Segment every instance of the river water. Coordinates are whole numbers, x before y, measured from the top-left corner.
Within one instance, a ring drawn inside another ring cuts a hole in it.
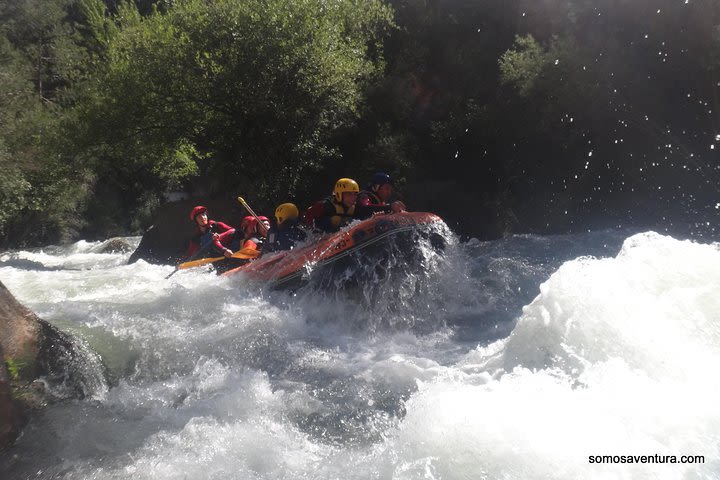
[[[647,232],[606,231],[567,236],[516,236],[492,242],[451,240],[443,253],[425,248],[420,268],[351,288],[310,284],[295,292],[272,292],[241,277],[218,277],[202,269],[181,272],[165,280],[172,267],[125,263],[130,254],[98,254],[99,242],[0,255],[0,279],[19,300],[54,325],[77,336],[101,358],[106,382],[94,386],[85,399],[59,401],[33,417],[14,447],[0,454],[0,478],[131,479],[709,479],[720,476],[720,247]],[[592,463],[597,455],[704,456],[695,463]]]

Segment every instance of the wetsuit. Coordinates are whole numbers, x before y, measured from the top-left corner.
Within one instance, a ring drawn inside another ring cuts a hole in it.
[[[295,244],[304,241],[306,237],[306,233],[299,225],[297,219],[289,219],[279,225],[272,226],[268,232],[267,241],[264,246],[264,252],[269,252],[285,250],[289,250],[293,248]]]
[[[208,228],[203,232],[200,227],[196,227],[196,233],[191,239],[189,246],[183,258],[189,258],[201,249],[206,246],[212,241],[213,245],[210,250],[216,253],[222,254],[226,248],[229,248],[235,236],[235,229],[222,222],[210,220],[208,223]],[[217,239],[213,239],[213,234],[220,234]]]
[[[369,218],[376,213],[390,213],[392,210],[392,206],[382,201],[374,192],[363,190],[358,195],[356,203],[356,217],[360,219],[365,219]]]
[[[315,221],[315,226],[325,232],[336,232],[341,228],[349,223],[356,218],[355,213],[355,204],[348,208],[341,203],[336,202],[333,196],[326,198],[323,204],[323,210],[321,214]]]

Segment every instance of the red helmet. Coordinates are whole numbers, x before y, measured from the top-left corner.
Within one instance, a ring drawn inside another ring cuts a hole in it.
[[[254,216],[248,216],[244,217],[240,224],[240,229],[245,230],[249,227],[253,227],[256,225],[257,221]]]
[[[190,214],[190,219],[191,221],[195,221],[196,216],[200,215],[200,214],[208,211],[207,207],[203,206],[197,206],[192,209],[192,210]]]
[[[248,228],[251,228],[253,232],[258,232],[258,220],[264,223],[269,227],[270,223],[268,217],[262,216],[258,216],[257,218],[253,216],[247,216],[243,218],[243,219],[240,225],[240,229],[245,230]]]

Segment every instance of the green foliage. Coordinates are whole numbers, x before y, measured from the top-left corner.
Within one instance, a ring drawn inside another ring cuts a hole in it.
[[[357,120],[365,83],[381,72],[383,64],[379,52],[383,33],[392,26],[390,10],[377,1],[339,1],[328,3],[305,0],[293,1],[182,0],[167,5],[166,9],[142,17],[132,3],[121,4],[113,20],[118,32],[108,35],[107,17],[99,18],[95,1],[92,24],[97,37],[107,40],[107,65],[88,90],[88,101],[82,108],[83,137],[92,139],[99,171],[125,182],[135,181],[138,171],[147,176],[142,186],[159,194],[199,171],[216,176],[227,190],[248,182],[266,185],[265,193],[284,192],[298,181],[302,173],[340,155],[330,141],[335,132]]]
[[[387,170],[410,183],[433,181],[452,183],[475,177],[476,199],[486,207],[485,218],[495,218],[495,209],[510,210],[506,202],[538,206],[537,196],[567,198],[552,205],[563,213],[584,179],[595,183],[606,171],[623,176],[622,186],[636,192],[645,186],[630,181],[640,159],[658,158],[658,145],[680,145],[675,136],[684,136],[682,151],[702,152],[719,129],[720,3],[710,0],[692,2],[588,0],[441,2],[404,0],[359,0],[0,0],[0,202],[0,242],[16,245],[66,240],[80,232],[102,235],[140,230],[169,189],[187,189],[192,182],[212,186],[209,194],[232,195],[240,191],[269,202],[303,193],[300,203],[326,190],[335,177],[350,175],[362,178],[376,170]],[[543,210],[526,216],[544,226],[550,224]],[[611,187],[592,184],[593,203]],[[597,145],[617,145],[602,160]],[[661,155],[670,164],[681,164],[674,151]],[[678,191],[672,184],[653,192]],[[595,155],[587,162],[590,144]]]
[[[11,358],[6,358],[5,363],[11,380],[18,380],[20,375],[21,366],[18,362]]]
[[[81,223],[77,210],[87,191],[89,178],[73,156],[67,154],[65,134],[61,123],[70,116],[67,88],[71,83],[80,81],[84,51],[76,42],[72,27],[67,18],[71,0],[51,0],[43,3],[32,0],[22,0],[0,5],[0,16],[4,21],[0,31],[0,141],[0,167],[3,173],[0,183],[0,197],[3,207],[0,217],[0,236],[4,245],[11,241],[18,245],[67,238],[73,234]]]
[[[500,81],[505,84],[512,84],[518,91],[520,95],[527,96],[531,91],[541,73],[548,63],[548,57],[546,53],[531,35],[517,36],[512,49],[507,50],[499,59],[500,73]]]

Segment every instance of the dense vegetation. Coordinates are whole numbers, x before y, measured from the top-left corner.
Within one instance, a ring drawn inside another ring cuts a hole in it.
[[[720,132],[720,3],[712,0],[519,0],[515,1],[369,0],[0,0],[0,235],[6,247],[57,242],[79,236],[102,236],[141,231],[169,191],[183,190],[195,194],[231,197],[239,193],[250,194],[262,208],[293,198],[303,205],[326,192],[336,176],[349,175],[362,179],[378,168],[389,171],[402,180],[404,193],[413,207],[438,211],[465,231],[490,236],[512,231],[560,231],[634,223],[666,225],[705,220],[718,203]]]

